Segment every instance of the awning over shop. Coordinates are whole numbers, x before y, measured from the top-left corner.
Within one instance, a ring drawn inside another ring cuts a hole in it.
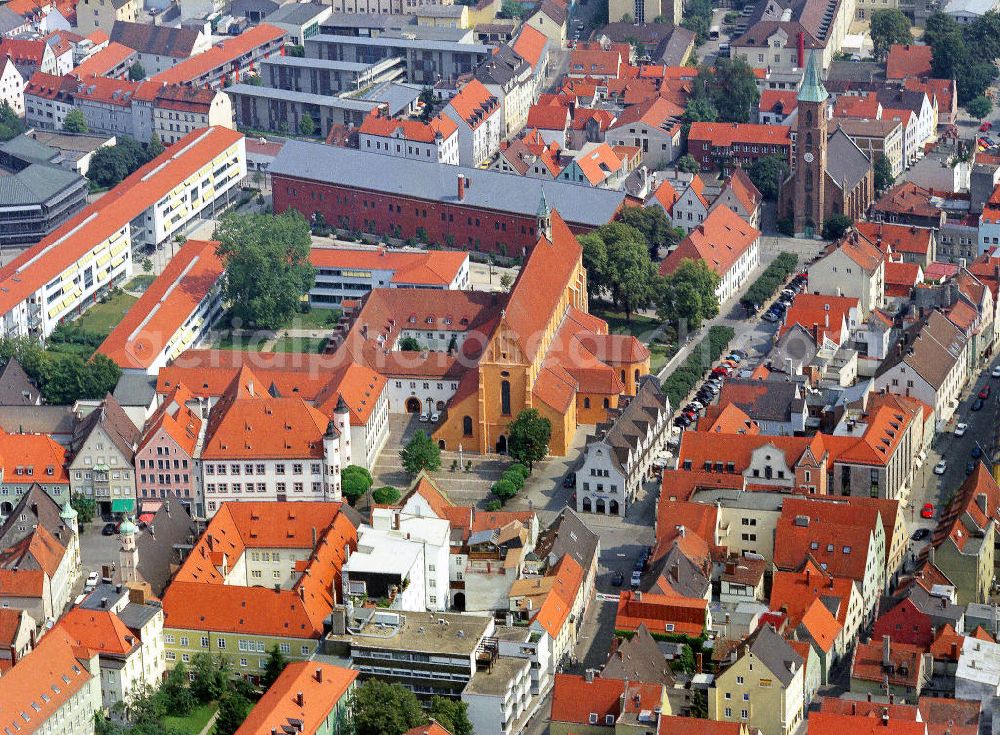
[[[135,500],[132,498],[121,498],[117,499],[113,499],[111,509],[112,513],[133,513],[135,509]]]

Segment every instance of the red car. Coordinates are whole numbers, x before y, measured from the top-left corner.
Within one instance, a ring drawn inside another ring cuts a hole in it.
[[[987,121],[982,123],[979,128],[980,132],[987,132],[991,131],[993,126],[992,122]]]
[[[920,513],[921,517],[924,519],[929,519],[933,518],[934,514],[934,505],[928,502],[924,504]]]
[[[981,399],[985,400],[989,397],[991,390],[991,385],[987,384],[979,391],[978,396]]]

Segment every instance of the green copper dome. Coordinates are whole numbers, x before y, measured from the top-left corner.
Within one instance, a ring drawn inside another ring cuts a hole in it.
[[[798,94],[798,101],[820,103],[828,99],[829,95],[822,82],[815,63],[816,52],[810,54],[805,73],[803,82]]]

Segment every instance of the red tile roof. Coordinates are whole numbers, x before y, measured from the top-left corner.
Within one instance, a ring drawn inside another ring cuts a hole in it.
[[[79,648],[66,633],[57,626],[45,634],[33,652],[23,658],[0,678],[0,728],[23,735],[46,730],[50,719],[92,679],[87,664],[81,661],[81,657],[93,655]]]
[[[784,116],[790,115],[797,107],[797,90],[786,90],[766,89],[761,92],[758,105],[761,112],[779,112]]]
[[[17,63],[40,66],[47,46],[44,40],[17,39],[3,38],[0,42],[0,58],[8,56]]]
[[[642,624],[652,633],[672,633],[698,637],[704,632],[707,618],[708,602],[702,598],[692,598],[670,595],[622,591],[619,596],[615,625],[615,630],[634,631]]]
[[[332,611],[347,547],[354,548],[357,542],[356,529],[340,510],[341,503],[317,502],[244,502],[223,504],[167,589],[163,599],[166,628],[271,635],[295,638],[313,638],[322,634],[325,620]],[[291,588],[278,591],[263,587],[244,587],[225,583],[224,569],[231,569],[247,549],[260,547],[310,550],[308,567]],[[313,546],[313,533],[318,543]]]
[[[923,720],[927,725],[927,735],[978,735],[981,714],[981,701],[921,696],[918,701],[918,708]]]
[[[723,123],[693,122],[691,126],[688,137],[690,141],[708,141],[713,147],[728,148],[735,144],[746,144],[791,146],[791,127],[780,125],[767,125],[744,123]]]
[[[812,333],[813,324],[817,326],[820,341],[827,338],[839,345],[846,339],[850,329],[849,315],[852,309],[859,318],[861,311],[860,299],[852,297],[832,296],[819,294],[801,293],[789,308],[778,336],[785,334],[793,326],[797,324],[803,327],[807,332]]]
[[[868,240],[876,245],[883,253],[887,252],[887,246],[891,246],[893,252],[925,256],[930,255],[932,242],[934,238],[934,232],[931,228],[919,227],[901,224],[861,221],[855,224],[855,229]]]
[[[883,640],[872,640],[868,643],[858,642],[852,657],[851,678],[881,685],[887,675],[890,686],[916,687],[921,680],[923,648],[909,645],[890,640],[889,658],[893,666],[892,671],[887,671],[883,664]]]
[[[212,289],[216,287],[224,271],[223,263],[216,253],[218,242],[189,240],[181,246],[165,268],[115,327],[97,350],[124,369],[148,369],[162,353],[172,339],[176,337]],[[194,336],[193,328],[190,337]]]
[[[914,721],[889,718],[888,723],[884,724],[880,715],[858,717],[842,714],[835,714],[823,711],[810,713],[808,720],[808,735],[842,735],[846,732],[856,735],[927,735],[924,723]]]
[[[977,532],[983,531],[1000,519],[1000,489],[983,462],[977,462],[974,471],[966,479],[954,495],[950,503],[940,517],[932,538],[932,544],[936,547],[949,542],[960,552],[964,552],[970,539],[976,537]]]
[[[537,66],[548,42],[547,37],[542,33],[529,24],[525,23],[513,45],[513,50],[532,66],[533,70]]]
[[[472,78],[449,102],[449,106],[471,129],[476,129],[500,109],[499,102],[479,80]]]
[[[663,180],[650,197],[659,203],[668,215],[672,212],[673,207],[680,197],[680,195],[668,180]]]
[[[121,229],[168,193],[227,149],[241,141],[243,137],[241,133],[222,127],[212,127],[193,131],[154,160],[134,172],[111,191],[85,208],[48,236],[16,257],[0,270],[0,314],[9,312],[79,260],[96,245]]]
[[[922,272],[918,263],[887,261],[885,267],[885,286],[886,296],[905,298],[909,297],[915,285],[922,280]]]
[[[82,80],[92,76],[104,76],[133,57],[138,58],[137,52],[117,42],[111,42],[106,46],[90,56],[71,71],[73,75]]]
[[[192,459],[195,455],[195,450],[202,423],[200,412],[189,408],[189,404],[196,404],[196,398],[185,385],[176,385],[146,422],[144,433],[137,452],[146,446],[158,433],[160,429],[167,433]]]
[[[907,44],[893,44],[890,48],[886,64],[886,79],[903,79],[909,77],[929,77],[932,72],[932,47],[927,45]]]
[[[748,174],[740,167],[736,167],[723,184],[722,193],[730,191],[749,216],[756,211],[763,199],[762,195],[750,179]]]
[[[116,614],[107,610],[91,610],[76,606],[60,618],[57,625],[68,634],[75,644],[103,654],[118,656],[126,656],[140,643]]]
[[[818,562],[811,556],[807,556],[797,570],[774,572],[769,606],[771,610],[782,612],[787,618],[791,627],[797,627],[808,614],[810,634],[814,630],[824,640],[834,639],[847,622],[847,614],[851,598],[859,591],[854,581],[843,577],[836,577],[820,568]],[[823,598],[836,598],[840,604],[832,621],[819,614],[813,607],[815,602],[823,602]]]
[[[69,484],[69,476],[66,468],[67,460],[65,447],[54,441],[50,436],[42,434],[12,434],[0,429],[0,464],[3,482],[8,484],[38,482],[46,484]]]
[[[8,548],[0,550],[0,568],[21,573],[38,569],[50,578],[55,576],[66,552],[66,547],[50,533],[44,525],[38,524],[30,533]],[[0,584],[0,589],[5,588]]]
[[[386,270],[393,271],[390,281],[397,284],[435,286],[445,288],[453,282],[468,258],[467,253],[458,251],[409,251],[380,248],[376,250],[314,247],[310,250],[309,261],[317,268],[373,270]]]
[[[634,125],[638,123],[642,123],[654,128],[661,128],[667,130],[680,129],[678,120],[684,113],[683,108],[661,97],[658,97],[645,102],[627,107],[618,117],[612,126],[612,130],[627,125]]]
[[[694,229],[660,265],[660,274],[665,275],[674,272],[684,259],[704,260],[710,268],[723,277],[737,261],[758,239],[761,233],[726,206],[720,206],[710,212],[703,222]]]
[[[542,130],[564,130],[569,126],[570,117],[568,108],[560,105],[551,105],[535,104],[529,110],[527,121],[527,127]]]
[[[590,683],[582,676],[570,674],[556,673],[553,680],[551,713],[550,718],[552,722],[589,725],[591,712],[597,714],[599,724],[604,725],[608,716],[616,720],[620,713],[620,698],[624,691],[625,681],[618,679],[603,679],[596,676]]]
[[[377,107],[364,119],[358,130],[360,134],[382,137],[390,137],[426,143],[433,143],[440,137],[443,141],[457,132],[457,123],[445,114],[439,114],[427,122],[409,118],[403,119],[397,119],[383,116]]]
[[[851,502],[805,499],[790,497],[784,501],[775,536],[774,565],[782,570],[796,570],[811,555],[823,570],[837,577],[844,577],[860,582],[865,579],[868,559],[870,540],[875,532],[875,525],[882,522],[876,509]]]
[[[833,110],[833,116],[837,118],[852,118],[870,120],[880,119],[881,105],[876,94],[871,92],[860,95],[843,95],[837,98]]]
[[[582,48],[578,47],[571,52],[568,70],[569,74],[583,74],[610,77],[618,77],[623,64],[627,62],[628,56],[627,51],[623,58],[621,50],[617,49],[606,50]]]
[[[151,81],[170,84],[190,82],[215,69],[222,69],[228,65],[236,63],[256,49],[284,38],[286,31],[265,22],[250,28],[234,38],[227,38],[205,51],[189,58],[152,77]]]
[[[319,732],[327,718],[353,687],[359,672],[355,670],[318,662],[297,661],[288,664],[276,680],[255,705],[235,735],[271,735],[276,729],[280,733],[291,722],[302,722],[299,731],[307,734]]]

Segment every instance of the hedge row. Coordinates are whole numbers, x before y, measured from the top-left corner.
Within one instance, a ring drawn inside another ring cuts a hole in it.
[[[762,305],[771,298],[795,270],[798,262],[798,257],[794,253],[783,252],[769,265],[761,275],[749,288],[740,300],[740,304],[745,308],[749,309],[753,307]]]
[[[663,383],[663,389],[670,401],[675,410],[695,386],[704,376],[714,362],[724,354],[735,335],[735,331],[729,326],[716,325],[710,328],[707,336],[700,341],[684,361]]]

